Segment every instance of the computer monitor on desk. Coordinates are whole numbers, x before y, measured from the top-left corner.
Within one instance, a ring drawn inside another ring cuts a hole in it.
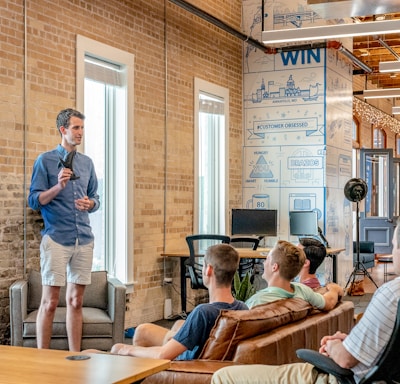
[[[232,209],[231,232],[232,235],[253,235],[262,238],[266,236],[277,236],[277,210],[263,209]]]
[[[327,247],[329,247],[328,241],[323,234],[321,229],[318,225],[318,217],[316,211],[289,211],[290,231],[290,235],[296,236],[300,239],[305,237],[314,238],[318,240]]]

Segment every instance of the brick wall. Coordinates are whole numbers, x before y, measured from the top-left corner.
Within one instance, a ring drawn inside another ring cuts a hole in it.
[[[0,110],[1,114],[0,167],[0,343],[7,343],[9,332],[9,305],[8,290],[13,281],[23,276],[24,257],[28,269],[39,269],[39,251],[41,223],[37,214],[26,208],[26,193],[29,187],[33,162],[39,153],[54,148],[60,141],[55,125],[57,111],[66,107],[75,107],[75,47],[76,33],[135,54],[135,83],[134,114],[134,163],[135,170],[134,213],[135,217],[134,250],[135,278],[138,282],[129,298],[127,306],[126,326],[134,326],[143,321],[152,321],[162,318],[164,298],[169,292],[161,286],[164,264],[159,255],[164,246],[164,236],[167,250],[183,243],[185,235],[192,232],[193,192],[193,87],[195,76],[229,88],[230,92],[230,174],[231,181],[230,204],[237,207],[241,204],[242,86],[241,56],[242,42],[166,0],[94,0],[11,0],[0,2]],[[193,0],[190,2],[239,30],[241,21],[241,0]],[[177,276],[177,263],[169,262],[165,266]],[[174,310],[178,310],[179,299],[172,289]],[[26,25],[24,21],[24,4],[26,8]],[[164,230],[164,210],[166,210],[166,221]],[[164,190],[167,203],[164,208]]]

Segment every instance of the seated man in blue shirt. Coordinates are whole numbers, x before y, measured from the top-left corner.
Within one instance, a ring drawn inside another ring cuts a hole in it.
[[[218,244],[208,248],[204,257],[204,263],[202,272],[204,285],[209,289],[209,303],[197,305],[177,331],[168,341],[169,330],[153,324],[144,324],[141,331],[141,326],[135,331],[134,345],[118,344],[114,345],[111,352],[116,354],[140,357],[185,360],[195,359],[199,356],[205,344],[221,310],[244,310],[249,308],[243,302],[235,300],[231,290],[233,277],[239,265],[239,254],[230,244]]]
[[[263,278],[268,282],[268,287],[259,291],[247,300],[246,304],[251,308],[257,305],[263,304],[286,298],[301,298],[320,310],[330,310],[335,307],[340,297],[343,296],[343,290],[338,284],[332,283],[326,285],[327,292],[322,295],[314,291],[309,287],[301,283],[297,283],[292,281],[299,273],[306,260],[305,254],[303,250],[289,242],[283,240],[279,240],[270,252],[264,262],[264,269]]]

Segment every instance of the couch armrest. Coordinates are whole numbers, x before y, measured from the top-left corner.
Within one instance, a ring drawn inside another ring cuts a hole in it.
[[[11,340],[11,345],[16,346],[23,346],[23,320],[27,317],[28,285],[28,280],[18,280],[13,283],[10,287],[10,318]]]
[[[108,277],[108,313],[113,322],[113,344],[119,343],[123,343],[124,339],[125,316],[126,302],[126,286],[117,279],[112,277]]]
[[[188,384],[186,383],[195,384],[209,384],[211,381],[212,374],[221,368],[233,365],[237,365],[241,364],[230,361],[223,361],[200,359],[196,360],[180,361],[172,361],[169,369],[150,376],[145,379],[141,384]]]

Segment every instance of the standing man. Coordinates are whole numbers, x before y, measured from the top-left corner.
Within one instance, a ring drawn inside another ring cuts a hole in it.
[[[85,116],[81,113],[72,109],[65,109],[58,113],[56,124],[61,136],[61,143],[54,150],[40,154],[34,164],[30,192],[28,199],[30,207],[35,210],[40,210],[44,221],[44,226],[40,248],[40,258],[42,281],[42,296],[37,318],[37,348],[49,348],[52,334],[52,326],[55,313],[59,300],[60,290],[67,282],[66,301],[67,305],[66,324],[70,351],[80,351],[81,347],[82,327],[82,305],[85,286],[91,283],[91,272],[93,253],[94,239],[89,220],[89,213],[96,211],[100,204],[97,192],[98,184],[93,163],[90,158],[76,151],[76,147],[82,142]]]

